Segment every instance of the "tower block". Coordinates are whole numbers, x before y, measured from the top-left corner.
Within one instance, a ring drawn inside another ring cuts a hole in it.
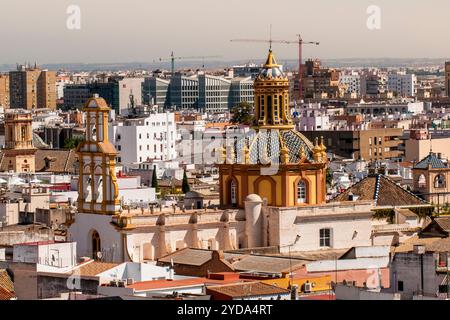
[[[86,114],[86,128],[85,141],[80,144],[77,149],[77,153],[79,158],[79,185],[78,208],[78,213],[85,213],[109,215],[113,215],[117,214],[120,208],[117,179],[115,172],[115,161],[117,153],[114,146],[108,139],[108,114],[110,110],[106,102],[103,98],[94,97],[88,100],[83,110]]]

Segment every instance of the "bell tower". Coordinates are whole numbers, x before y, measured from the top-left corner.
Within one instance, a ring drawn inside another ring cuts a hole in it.
[[[4,155],[4,160],[7,164],[8,170],[18,173],[31,172],[35,172],[35,155],[36,149],[33,145],[32,116],[31,112],[20,109],[15,110],[9,110],[5,115],[5,147],[3,151]]]
[[[118,211],[120,207],[117,179],[115,173],[115,160],[117,153],[113,145],[108,139],[108,114],[110,109],[104,99],[96,96],[87,101],[83,110],[86,114],[86,127],[85,140],[78,146],[77,151],[79,159],[79,179],[78,212],[83,213],[110,215],[115,215]]]
[[[255,80],[254,84],[255,98],[255,125],[259,126],[260,129],[273,129],[290,130],[295,128],[289,110],[289,80],[281,70],[281,66],[277,64],[276,60],[271,49],[261,72]]]

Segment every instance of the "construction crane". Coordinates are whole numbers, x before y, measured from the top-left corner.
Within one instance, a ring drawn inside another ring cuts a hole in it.
[[[268,39],[270,40],[254,39],[234,39],[229,41],[234,42],[246,42],[269,43],[271,49],[272,47],[272,43],[289,44],[297,44],[299,47],[299,53],[298,51],[299,56],[298,63],[299,63],[298,88],[299,93],[298,96],[298,100],[300,101],[302,97],[302,68],[303,56],[302,58],[303,52],[303,45],[316,45],[316,46],[320,44],[320,42],[312,41],[304,41],[299,33],[298,36],[297,34],[298,40],[294,41],[284,40],[276,40]]]
[[[205,66],[205,58],[219,58],[222,56],[198,56],[182,57],[178,57],[174,56],[173,50],[169,58],[159,58],[158,61],[161,62],[166,62],[170,61],[171,63],[171,74],[173,78],[175,71],[175,60],[187,60],[198,59],[202,59],[202,68],[206,67]]]

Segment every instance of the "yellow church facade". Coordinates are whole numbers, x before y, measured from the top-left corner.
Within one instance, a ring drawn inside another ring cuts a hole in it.
[[[219,167],[220,187],[220,202],[222,207],[236,207],[243,208],[246,197],[252,194],[258,194],[269,206],[284,207],[290,207],[321,204],[326,202],[326,178],[327,162],[326,149],[322,141],[316,140],[314,144],[294,129],[289,106],[289,81],[277,63],[271,50],[266,62],[260,74],[255,80],[255,99],[254,126],[252,131],[244,136],[228,139],[226,145],[222,147]]]

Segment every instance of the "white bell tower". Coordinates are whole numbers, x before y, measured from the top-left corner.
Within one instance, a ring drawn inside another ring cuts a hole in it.
[[[79,157],[79,185],[78,208],[78,213],[85,213],[109,215],[113,215],[117,214],[120,208],[117,179],[115,173],[115,161],[117,153],[114,146],[108,139],[108,114],[110,110],[105,100],[96,96],[88,100],[83,110],[86,114],[86,128],[85,141],[80,144],[77,149],[77,153]]]

